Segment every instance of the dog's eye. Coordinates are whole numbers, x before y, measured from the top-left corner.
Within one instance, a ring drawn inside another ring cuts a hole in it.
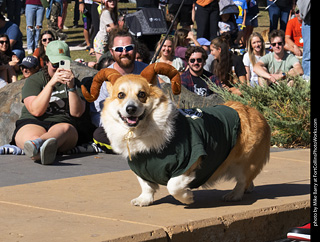
[[[118,98],[120,99],[124,99],[126,95],[125,93],[121,92],[118,93]]]
[[[142,91],[140,91],[137,96],[139,96],[137,97],[142,99],[146,97],[146,93]]]

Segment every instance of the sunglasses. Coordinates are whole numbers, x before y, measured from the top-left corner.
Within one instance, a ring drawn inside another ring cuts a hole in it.
[[[52,67],[55,69],[59,68],[59,62],[57,63],[51,63]]]
[[[42,42],[52,41],[54,39],[52,38],[46,38],[48,39],[45,38],[41,40],[43,41]]]
[[[174,35],[170,35],[169,33],[168,37],[170,38],[174,38]],[[161,38],[166,36],[166,34],[161,34]]]
[[[128,52],[133,50],[135,45],[133,44],[129,44],[131,45],[124,46],[120,46],[112,47],[112,50],[116,51],[114,52],[118,52],[122,53],[124,49],[127,53]]]
[[[20,66],[21,71],[24,70],[29,70],[32,69],[25,66]]]
[[[274,47],[278,44],[280,46],[284,45],[283,44],[283,42],[277,42],[275,43],[271,43],[271,46]]]
[[[9,41],[0,41],[1,46],[2,45],[6,43],[7,44],[9,44]]]
[[[198,63],[202,63],[203,61],[203,59],[201,58],[196,58],[198,59],[191,58],[193,59],[189,59],[190,63],[195,63],[196,60]]]

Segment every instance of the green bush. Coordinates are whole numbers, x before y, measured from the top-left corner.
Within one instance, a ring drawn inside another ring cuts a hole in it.
[[[225,101],[234,100],[253,107],[260,111],[267,120],[271,128],[272,132],[271,145],[288,148],[297,147],[310,147],[310,82],[306,82],[300,76],[293,79],[295,84],[291,87],[288,86],[286,81],[279,82],[281,83],[273,87],[259,87],[261,86],[252,87],[245,85],[237,85],[243,95],[242,97],[232,94],[227,91],[213,87],[211,87],[214,91],[219,93],[223,97]]]

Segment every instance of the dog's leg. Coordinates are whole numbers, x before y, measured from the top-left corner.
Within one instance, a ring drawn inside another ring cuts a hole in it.
[[[139,197],[136,198],[130,201],[132,205],[143,207],[141,206],[147,206],[153,203],[154,199],[154,194],[159,187],[158,184],[153,183],[146,181],[141,178],[137,176],[139,182],[142,190],[142,192]]]
[[[223,196],[223,199],[226,201],[241,201],[243,197],[244,193],[250,193],[253,191],[254,187],[254,185],[252,181],[247,186],[247,182],[239,180],[238,181],[236,185],[232,191]]]
[[[241,201],[243,197],[245,190],[245,183],[241,182],[238,181],[236,185],[232,191],[223,196],[224,201]]]
[[[245,188],[245,193],[251,193],[254,189],[254,184],[252,181],[246,189]]]
[[[196,174],[193,172],[188,176],[184,174],[176,177],[172,178],[168,181],[167,188],[170,194],[176,199],[181,202],[185,204],[191,204],[194,202],[193,198],[193,194],[191,190],[187,187],[194,178],[194,174]]]

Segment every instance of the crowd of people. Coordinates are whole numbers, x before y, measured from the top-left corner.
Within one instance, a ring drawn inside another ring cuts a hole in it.
[[[241,91],[234,84],[239,83],[252,86],[272,87],[282,81],[287,81],[291,86],[293,79],[287,77],[302,76],[307,80],[310,75],[310,46],[305,44],[310,42],[310,33],[305,33],[310,26],[310,8],[305,7],[309,0],[287,0],[267,1],[270,17],[270,28],[267,41],[261,33],[255,32],[254,28],[258,26],[257,17],[257,4],[255,0],[198,0],[196,1],[186,1],[182,9],[183,13],[177,20],[172,35],[162,35],[154,49],[159,53],[155,61],[170,64],[180,72],[182,85],[192,92],[204,97],[209,96],[215,92],[210,86],[215,85],[237,95],[241,95]],[[43,17],[43,13],[36,13],[43,1],[33,0],[26,0],[26,15],[33,14],[34,18],[32,23],[27,20],[27,50],[29,54],[26,58],[22,45],[22,35],[17,24],[7,20],[0,14],[0,88],[11,82],[17,81],[17,73],[21,72],[26,81],[22,91],[22,98],[24,105],[21,116],[17,122],[11,144],[25,151],[27,156],[46,165],[54,162],[57,152],[63,152],[74,147],[79,141],[79,119],[90,112],[93,140],[103,151],[112,153],[112,148],[99,119],[104,100],[108,97],[107,85],[103,83],[98,99],[88,107],[81,92],[81,80],[76,80],[72,71],[59,68],[59,61],[64,60],[71,60],[69,47],[62,39],[64,0],[49,0],[47,8],[51,8],[46,18],[50,19],[49,30],[41,31],[43,22],[35,19]],[[83,32],[88,51],[95,54],[97,61],[88,65],[99,70],[106,67],[115,69],[122,74],[139,74],[150,62],[150,52],[146,45],[130,34],[117,13],[118,0],[78,0],[78,8],[83,17],[84,27]],[[176,13],[181,0],[169,0],[168,15]],[[237,6],[238,14],[222,12],[223,3],[228,7]],[[274,28],[275,8],[278,8],[277,16],[281,19],[280,29]],[[246,48],[245,55],[238,55],[231,51],[232,48]],[[171,82],[166,76],[158,75],[159,85]],[[60,22],[51,15],[57,11],[61,18]],[[289,5],[291,15],[282,13],[288,10]],[[159,1],[145,1],[157,5]],[[270,48],[266,48],[266,41],[270,42]],[[195,34],[194,20],[198,26]],[[93,19],[100,15],[98,21]],[[281,6],[286,1],[286,7]],[[283,20],[288,21],[284,25]],[[299,59],[302,58],[302,66]]]

